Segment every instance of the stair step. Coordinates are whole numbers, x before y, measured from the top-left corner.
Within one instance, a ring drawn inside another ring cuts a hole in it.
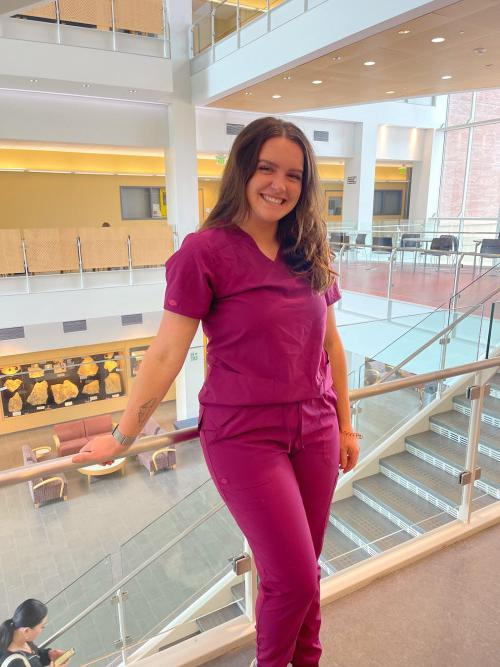
[[[500,428],[500,399],[490,396],[489,396],[484,399],[481,418],[483,422],[496,428]],[[471,401],[464,394],[453,398],[454,409],[468,416],[469,416],[471,411]]]
[[[339,571],[368,558],[369,556],[366,552],[334,526],[331,522],[328,522],[325,537],[322,553],[322,557],[333,571]]]
[[[342,500],[333,502],[331,509],[330,519],[335,527],[360,546],[364,545],[365,550],[371,555],[382,552],[406,541],[412,538],[406,532],[399,529],[394,524],[354,496]]]
[[[403,452],[380,459],[380,468],[381,472],[425,500],[455,517],[458,517],[458,510],[461,500],[461,493],[462,487],[458,484],[458,480],[447,473],[438,469],[407,452]],[[473,489],[473,506],[475,510],[494,502],[493,498],[484,495],[476,489]]]
[[[458,476],[459,472],[465,469],[466,455],[465,447],[432,431],[428,431],[410,436],[405,439],[408,451],[412,454],[422,458],[432,465],[447,468],[451,474]],[[500,500],[500,462],[479,452],[476,463],[481,469],[481,479],[475,482],[475,486]]]
[[[400,528],[415,536],[427,532],[452,521],[452,517],[447,513],[442,511],[434,505],[416,495],[390,479],[382,473],[378,473],[357,481],[353,482],[353,492],[358,498],[386,516]]]
[[[468,440],[469,419],[470,418],[454,410],[450,410],[430,417],[431,430],[438,432],[462,444],[466,444]],[[480,452],[497,460],[500,460],[500,439],[498,429],[488,424],[482,423],[480,432],[479,447]]]
[[[497,372],[489,382],[491,386],[491,395],[497,397],[495,398],[500,398],[500,372]]]
[[[200,617],[195,620],[201,632],[204,632],[220,625],[232,619],[242,615],[242,612],[236,601],[222,608]]]

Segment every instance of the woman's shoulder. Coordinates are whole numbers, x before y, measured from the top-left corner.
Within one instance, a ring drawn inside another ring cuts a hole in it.
[[[206,252],[212,254],[225,247],[232,244],[237,243],[238,239],[233,226],[214,227],[202,228],[189,234],[185,237],[181,246],[183,250],[187,250],[193,252],[202,254]]]
[[[0,667],[10,656],[20,656],[13,659],[9,662],[9,667],[26,667],[26,660],[28,660],[28,654],[23,651],[10,651],[0,650]]]

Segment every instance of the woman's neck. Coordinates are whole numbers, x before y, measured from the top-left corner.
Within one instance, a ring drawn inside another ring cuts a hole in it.
[[[271,223],[265,222],[251,218],[249,218],[241,223],[240,227],[254,239],[259,245],[270,246],[277,242],[277,237],[278,221],[275,223]]]
[[[31,652],[31,648],[28,642],[22,638],[15,638],[15,636],[10,644],[9,643],[8,650],[11,652],[19,651],[19,650],[27,652]]]

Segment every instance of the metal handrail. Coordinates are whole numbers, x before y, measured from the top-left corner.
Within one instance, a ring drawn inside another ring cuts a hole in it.
[[[392,392],[404,387],[417,386],[435,379],[443,379],[500,365],[500,356],[489,359],[409,377],[402,380],[380,383],[359,389],[350,391],[349,396],[351,402],[376,394],[382,394]],[[38,478],[46,474],[50,474],[76,468],[80,468],[106,461],[110,456],[93,459],[84,464],[72,462],[72,456],[66,456],[33,464],[10,469],[0,472],[0,488]],[[124,457],[132,456],[142,452],[166,446],[171,443],[180,443],[195,439],[199,436],[198,427],[193,427],[167,433],[161,436],[149,436],[140,439],[124,451]]]
[[[378,382],[384,382],[389,377],[400,370],[404,366],[412,360],[428,347],[451,331],[462,321],[478,309],[478,307],[482,305],[491,299],[500,292],[500,287],[498,287],[477,303],[469,308],[459,317],[436,334],[389,371],[388,371],[380,378]]]
[[[374,385],[350,392],[350,398],[352,402],[371,396],[379,395],[424,384],[434,380],[440,380],[496,367],[500,367],[500,357],[467,364],[440,371],[427,373],[401,379],[387,383]],[[45,641],[42,646],[49,645],[55,640],[119,591],[126,584],[197,528],[223,508],[225,503],[221,501],[196,521],[124,577],[116,584],[111,587],[91,604]],[[197,429],[185,429],[184,432],[190,432],[197,431]],[[143,447],[136,446],[136,450],[144,451]],[[169,437],[176,434],[168,434]]]
[[[496,367],[500,367],[500,356],[469,363],[437,371],[433,371],[396,380],[389,382],[378,382],[372,385],[355,390],[349,392],[350,403],[372,396],[388,393],[385,388],[389,386],[389,393],[397,390],[419,386],[435,380],[441,380],[487,369]]]

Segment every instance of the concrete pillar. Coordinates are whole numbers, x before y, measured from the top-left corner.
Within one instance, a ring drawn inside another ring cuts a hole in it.
[[[342,226],[356,229],[360,232],[372,232],[373,205],[375,182],[375,173],[377,142],[377,123],[364,122],[356,124],[354,131],[354,144],[353,157],[345,160],[344,177],[344,186],[342,220]]]
[[[409,219],[412,226],[416,231],[433,231],[434,222],[433,217],[437,215],[438,209],[440,183],[443,154],[444,133],[433,129],[427,129],[425,134],[421,160],[413,165],[413,171],[409,215]]]
[[[189,62],[189,31],[192,21],[192,0],[166,0],[167,16],[170,26],[171,51],[174,100],[169,104],[166,114],[167,137],[165,149],[167,205],[168,222],[174,229],[175,250],[179,247],[186,235],[198,227],[198,194],[195,109],[191,101],[190,69]],[[204,362],[202,333],[200,327],[188,352],[185,363],[176,380],[176,401],[177,421],[179,426],[189,425],[183,420],[191,420],[198,415],[198,394],[204,381]]]

